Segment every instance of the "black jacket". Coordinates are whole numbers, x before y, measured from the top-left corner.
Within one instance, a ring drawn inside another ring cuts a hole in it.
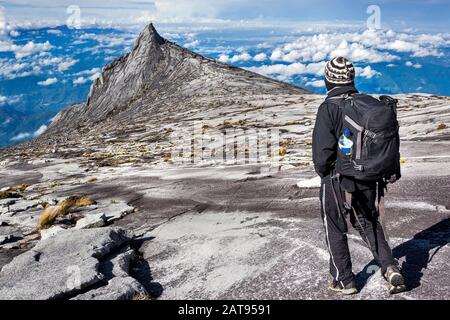
[[[358,93],[358,90],[353,86],[336,87],[329,92],[327,98],[320,106],[318,110],[313,135],[313,160],[315,169],[319,176],[322,178],[330,174],[334,166],[337,159],[338,143],[338,139],[342,134],[343,118],[343,110],[338,105],[344,100],[338,99],[328,99],[330,98],[348,94]],[[349,192],[354,192],[356,187],[361,190],[367,189],[371,189],[375,190],[376,186],[376,182],[361,181],[357,181],[350,177],[341,177],[341,185],[343,189]]]
[[[342,99],[328,99],[328,98],[335,97],[346,94],[358,93],[358,90],[353,86],[344,86],[342,87],[336,87],[329,92],[326,100],[321,104],[318,110],[313,135],[313,160],[316,172],[322,177],[327,176],[333,167],[337,157],[338,140],[342,133],[342,109],[338,107]]]

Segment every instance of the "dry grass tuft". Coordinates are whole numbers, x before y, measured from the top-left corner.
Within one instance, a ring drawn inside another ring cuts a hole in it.
[[[30,185],[23,183],[25,184],[22,184],[14,188],[12,188],[16,191],[24,192],[29,186]]]
[[[447,128],[447,125],[443,123],[442,123],[438,125],[437,130],[443,130]]]
[[[22,195],[14,191],[8,190],[4,190],[6,191],[0,191],[0,201],[1,199],[16,198],[21,198],[22,196]]]
[[[78,197],[75,202],[75,207],[83,207],[93,205],[97,204],[95,203],[97,202],[89,198],[85,197]]]
[[[164,162],[169,162],[171,159],[171,154],[164,154],[163,159]]]
[[[58,217],[67,215],[72,208],[78,208],[96,204],[96,202],[86,197],[72,196],[65,199],[55,206],[47,206],[44,211],[40,216],[37,228],[39,230],[46,229],[52,226],[54,222]]]
[[[130,300],[152,300],[150,296],[149,295],[141,294],[137,294],[133,296],[132,296]]]
[[[46,229],[52,226],[54,222],[57,217],[65,215],[68,212],[64,212],[63,208],[60,206],[48,206],[41,215],[39,219],[37,229],[40,230]]]
[[[229,121],[224,121],[222,127],[224,129],[233,128],[233,124]]]
[[[21,184],[21,185],[13,187],[9,187],[0,192],[0,199],[15,198],[20,198],[22,197],[22,193],[30,186],[27,184]]]
[[[287,148],[283,147],[281,149],[280,147],[278,154],[279,152],[279,156],[285,156],[288,152]]]
[[[55,181],[56,182],[52,182],[50,186],[50,188],[54,188],[60,186],[61,184],[60,183]]]

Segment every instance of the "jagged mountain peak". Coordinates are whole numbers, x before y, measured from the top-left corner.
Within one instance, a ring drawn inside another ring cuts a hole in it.
[[[137,43],[141,43],[139,42],[145,41],[158,44],[161,45],[165,43],[166,41],[158,32],[154,26],[153,23],[149,23],[140,34],[136,42]]]
[[[152,23],[151,23],[144,28],[144,29],[139,35],[134,44],[131,54],[133,56],[142,53],[150,58],[151,58],[154,51],[158,51],[159,47],[168,41],[162,37],[157,31]]]
[[[94,81],[86,102],[63,110],[40,140],[51,139],[64,133],[82,130],[96,132],[95,127],[108,123],[108,130],[115,130],[125,123],[142,122],[162,112],[169,112],[174,116],[192,108],[204,105],[210,108],[226,108],[235,96],[240,101],[246,101],[246,97],[268,94],[303,94],[309,92],[298,87],[271,79],[249,71],[227,65],[193,52],[165,39],[158,33],[153,24],[148,24],[138,36],[130,53],[116,59],[104,68],[99,78]],[[212,105],[211,100],[219,101]]]

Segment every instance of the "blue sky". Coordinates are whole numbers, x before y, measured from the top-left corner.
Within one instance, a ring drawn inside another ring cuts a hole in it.
[[[387,27],[402,27],[443,30],[450,26],[448,16],[450,12],[450,0],[380,0],[376,1],[368,0],[276,0],[111,0],[107,1],[95,0],[0,0],[0,5],[5,8],[5,15],[7,20],[16,23],[34,22],[46,20],[51,21],[63,21],[67,18],[66,8],[71,5],[76,5],[80,6],[83,18],[97,21],[124,22],[139,22],[145,19],[162,22],[199,22],[219,20],[253,20],[257,19],[293,21],[364,21],[367,17],[366,10],[369,5],[378,5],[381,10],[382,23]]]

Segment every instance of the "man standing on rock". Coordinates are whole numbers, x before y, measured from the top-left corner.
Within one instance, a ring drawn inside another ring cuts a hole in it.
[[[347,216],[355,229],[359,232],[380,266],[382,274],[387,281],[391,294],[405,290],[404,280],[398,268],[378,217],[380,212],[384,209],[383,194],[386,178],[392,183],[400,178],[398,123],[396,119],[396,101],[388,96],[379,100],[367,95],[359,94],[355,86],[355,68],[347,58],[339,57],[330,61],[325,67],[325,82],[328,93],[326,99],[318,110],[313,136],[313,159],[316,171],[322,179],[320,194],[321,204],[321,212],[326,235],[326,241],[330,256],[330,272],[333,278],[329,289],[348,295],[357,293],[347,238]],[[368,115],[373,111],[382,111],[372,121]],[[372,165],[371,159],[376,159],[380,162]],[[376,147],[381,143],[385,144],[381,150]],[[391,153],[384,155],[386,149]],[[358,117],[365,119],[357,122]],[[385,130],[376,130],[377,126]],[[358,112],[357,108],[364,111]],[[379,205],[375,204],[379,199]]]

